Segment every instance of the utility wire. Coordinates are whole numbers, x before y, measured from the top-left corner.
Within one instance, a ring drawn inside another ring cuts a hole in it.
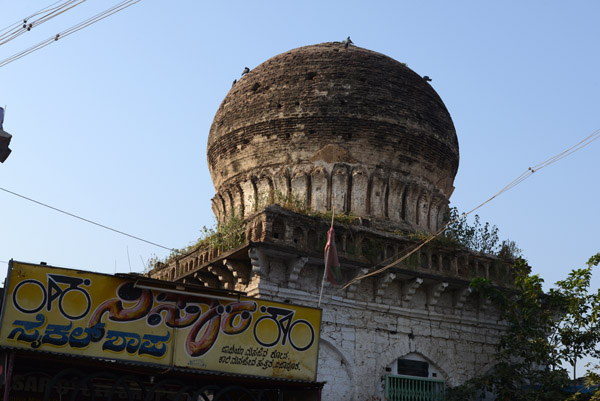
[[[416,244],[406,253],[401,257],[373,271],[354,278],[347,283],[341,288],[342,290],[363,279],[369,277],[379,274],[397,265],[405,260],[441,234],[452,224],[464,217],[474,212],[504,193],[513,188],[538,171],[570,155],[587,146],[600,137],[600,130],[597,130],[590,135],[571,147],[528,169],[494,195],[474,208],[455,219],[446,223],[443,227],[421,242]],[[385,262],[397,257],[389,258]]]
[[[177,252],[177,250],[172,248],[167,247],[144,239],[107,226],[68,212],[33,199],[19,194],[1,187],[0,186],[0,190],[37,204],[51,209],[86,222],[106,229],[128,237],[150,244],[173,252]]]
[[[31,19],[31,18],[40,14],[47,11],[52,11],[62,7],[62,5],[54,8],[50,8],[57,4],[61,2],[63,0],[58,0],[50,5],[38,11],[24,19],[26,21]]]
[[[600,130],[598,130],[573,146],[539,164],[529,168],[524,172],[494,195],[474,208],[467,212],[462,214],[460,217],[448,222],[436,232],[426,239],[416,245],[403,256],[380,268],[368,273],[354,278],[344,285],[343,289],[365,278],[379,274],[395,266],[405,260],[445,231],[447,227],[457,221],[461,218],[474,212],[507,191],[513,188],[538,171],[566,157],[587,146],[600,137]],[[0,190],[37,204],[100,227],[137,240],[177,253],[182,253],[181,251],[158,244],[93,221],[46,204],[28,197],[0,187]],[[391,257],[386,260],[391,260]]]
[[[125,0],[106,10],[63,31],[58,33],[54,36],[47,39],[27,49],[21,51],[1,61],[0,62],[0,68],[25,56],[43,48],[55,42],[89,26],[104,19],[137,3],[142,0]]]
[[[15,26],[20,24],[24,21],[26,21],[35,16],[38,15],[43,12],[48,10],[51,7],[62,1],[63,0],[60,0],[46,7],[41,9],[33,14],[21,20],[19,20],[12,24],[0,30],[0,33],[5,31]]]
[[[4,33],[0,33],[0,45],[5,44],[15,39],[25,33],[31,30],[31,29],[48,21],[86,1],[87,0],[67,0],[57,7],[51,8],[54,5],[60,2],[60,1],[53,4],[11,25],[0,32],[8,31]],[[36,19],[36,17],[41,14],[46,14]]]

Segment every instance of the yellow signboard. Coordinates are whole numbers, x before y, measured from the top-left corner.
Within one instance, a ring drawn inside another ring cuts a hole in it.
[[[317,365],[321,310],[245,297],[219,297],[209,292],[203,293],[163,289],[132,279],[68,269],[12,262],[5,294],[0,331],[0,346],[16,347],[29,349],[215,371],[306,380],[315,380]]]

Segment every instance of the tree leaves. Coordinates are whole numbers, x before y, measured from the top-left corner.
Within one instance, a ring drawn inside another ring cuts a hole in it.
[[[507,259],[515,259],[520,256],[522,251],[519,249],[515,242],[508,239],[500,242],[497,227],[487,222],[484,224],[481,223],[479,215],[475,215],[473,224],[469,224],[466,215],[459,212],[457,208],[451,208],[449,216],[449,224],[445,232],[445,237],[465,247],[482,253],[491,254]]]
[[[471,288],[495,304],[502,320],[506,323],[506,330],[500,341],[496,355],[496,364],[492,373],[473,379],[449,392],[448,400],[466,400],[481,399],[492,391],[499,400],[524,401],[542,401],[575,400],[579,396],[565,391],[569,386],[568,372],[561,365],[566,362],[572,366],[574,371],[578,361],[587,356],[599,357],[598,344],[600,340],[600,291],[590,293],[589,288],[592,276],[592,268],[600,263],[600,253],[590,258],[585,268],[572,270],[565,279],[557,282],[555,287],[544,294],[543,287],[544,280],[538,275],[533,275],[525,259],[517,259],[513,268],[515,279],[515,291],[495,286],[491,281],[483,278],[476,278],[471,281]],[[589,383],[600,383],[600,374],[588,372]],[[593,399],[600,399],[600,394],[595,394]]]

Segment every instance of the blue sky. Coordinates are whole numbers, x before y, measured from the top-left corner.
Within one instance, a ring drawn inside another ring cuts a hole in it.
[[[182,247],[199,237],[201,228],[215,223],[209,202],[214,193],[206,162],[206,142],[212,119],[220,103],[245,66],[252,68],[276,54],[304,45],[341,40],[350,34],[355,45],[378,51],[407,64],[420,75],[429,75],[453,118],[460,143],[460,165],[451,204],[464,211],[480,204],[528,168],[571,146],[599,128],[600,54],[598,50],[600,3],[595,1],[497,2],[454,1],[366,2],[220,2],[143,0],[128,9],[12,63],[0,68],[0,105],[8,105],[4,128],[13,135],[11,156],[0,167],[1,187],[168,247]],[[600,141],[543,170],[478,211],[483,220],[498,225],[501,237],[516,241],[535,270],[551,283],[564,277],[571,268],[582,266],[591,255],[600,251],[596,230],[600,225],[597,157],[600,147]],[[0,262],[14,259],[110,273],[140,271],[152,253],[164,258],[168,251],[84,223],[0,191]],[[1,60],[109,7],[113,2],[89,1],[0,47]],[[51,0],[19,2],[0,0],[0,29],[50,4]],[[0,278],[5,275],[6,263],[0,263]]]

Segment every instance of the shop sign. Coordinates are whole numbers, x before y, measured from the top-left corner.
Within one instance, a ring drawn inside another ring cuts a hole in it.
[[[210,293],[163,290],[140,284],[139,280],[68,269],[13,262],[9,270],[0,329],[0,346],[129,361],[262,376],[310,380],[316,379],[321,310],[246,297],[219,298]]]

